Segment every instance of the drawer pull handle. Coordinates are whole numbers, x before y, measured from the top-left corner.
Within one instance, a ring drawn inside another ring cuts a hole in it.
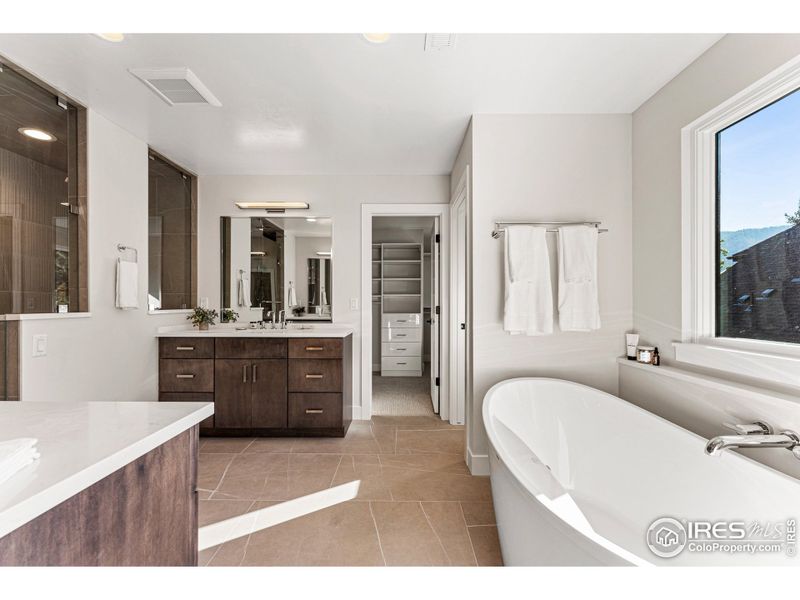
[[[401,323],[405,323],[408,321],[406,320],[399,320],[399,318],[396,322]]]
[[[178,351],[194,351],[195,348],[192,346],[177,346],[176,349]]]
[[[176,378],[179,379],[192,379],[196,376],[193,374],[176,374]]]
[[[325,349],[321,346],[306,346],[305,349],[307,351],[322,351]]]
[[[305,377],[307,379],[322,379],[324,375],[320,374],[306,374]]]
[[[325,411],[323,409],[319,409],[309,408],[310,409],[305,409],[305,413],[308,414],[321,414]]]
[[[247,381],[247,365],[244,365],[243,368],[243,375],[242,379],[243,383],[246,383]]]
[[[407,348],[396,348],[397,351],[401,351],[403,352],[407,351]]]
[[[257,381],[257,365],[253,365],[253,371],[252,380],[255,384]]]
[[[401,365],[405,365],[408,363],[404,362],[399,362],[396,364]]]
[[[406,334],[395,334],[396,337],[405,337],[408,335]]]

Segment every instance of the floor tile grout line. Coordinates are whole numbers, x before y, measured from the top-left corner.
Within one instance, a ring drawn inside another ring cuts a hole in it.
[[[462,502],[458,502],[460,512],[464,523],[467,536],[476,566],[480,566],[478,563],[477,556],[471,536],[469,532],[469,525],[467,524]]]
[[[208,499],[212,499],[214,494],[217,492],[234,460],[235,456],[230,459],[218,481],[217,485],[215,487],[211,492]]]
[[[481,524],[467,525],[467,528],[488,527],[497,527],[496,523],[491,524],[487,523],[485,523]]]
[[[432,523],[429,517],[426,512],[422,501],[420,501],[419,504],[421,510],[431,530],[439,543],[440,546],[449,565],[449,566],[453,566],[452,560],[449,555],[445,547],[441,538]]]
[[[372,503],[370,500],[369,504],[369,508],[370,514],[372,518],[377,538],[378,543],[384,565],[384,566],[388,566],[386,560],[382,544],[380,533],[378,528],[376,519],[373,510]]]
[[[339,462],[338,460],[337,466],[334,470],[333,474],[329,483],[328,488],[329,489],[333,486],[333,482],[336,480],[336,476],[343,460],[344,456],[345,455],[340,455],[339,458]],[[355,464],[354,466],[354,471],[355,469]]]

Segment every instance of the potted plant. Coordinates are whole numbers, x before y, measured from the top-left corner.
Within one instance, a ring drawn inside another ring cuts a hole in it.
[[[230,308],[226,308],[222,310],[222,322],[233,323],[238,322],[239,314]]]
[[[214,325],[218,315],[217,310],[198,307],[193,309],[192,313],[186,319],[191,321],[193,325],[199,327],[199,330],[204,331],[209,329],[209,325]]]

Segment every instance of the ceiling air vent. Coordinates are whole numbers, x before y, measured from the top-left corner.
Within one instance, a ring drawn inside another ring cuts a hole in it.
[[[438,51],[451,49],[455,46],[456,38],[456,34],[452,33],[427,33],[425,37],[425,51]]]
[[[171,106],[178,104],[206,104],[214,106],[221,106],[220,102],[197,77],[190,69],[183,67],[179,68],[149,69],[130,69],[131,73],[139,79],[160,98]]]

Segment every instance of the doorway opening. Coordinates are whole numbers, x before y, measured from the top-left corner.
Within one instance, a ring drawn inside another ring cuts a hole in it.
[[[439,350],[441,343],[440,314],[440,224],[438,216],[374,216],[372,221],[371,263],[372,307],[372,416],[437,416],[441,413],[440,382],[441,368]]]

